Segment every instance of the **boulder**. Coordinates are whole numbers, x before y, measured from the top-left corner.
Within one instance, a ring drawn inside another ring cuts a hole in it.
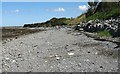
[[[99,31],[108,30],[113,37],[115,37],[119,36],[120,38],[120,24],[119,26],[120,22],[118,19],[120,19],[120,18],[114,18],[116,19],[110,18],[112,19],[105,20],[101,20],[97,19],[93,21],[94,20],[91,20],[84,24],[83,29],[84,31],[91,32],[95,32]]]
[[[80,30],[81,26],[80,28],[80,25],[77,25],[73,28],[76,30]]]

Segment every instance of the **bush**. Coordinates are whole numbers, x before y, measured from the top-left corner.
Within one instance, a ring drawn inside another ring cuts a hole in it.
[[[118,17],[120,14],[119,8],[114,8],[110,10],[105,12],[97,12],[94,14],[86,18],[87,21],[92,20],[101,19],[105,19],[103,20],[108,19],[112,17]]]

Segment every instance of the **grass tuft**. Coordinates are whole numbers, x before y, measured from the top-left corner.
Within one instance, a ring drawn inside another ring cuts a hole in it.
[[[110,37],[112,35],[108,32],[110,31],[105,30],[103,31],[101,31],[97,32],[97,35],[100,36],[104,37],[102,36],[106,37]]]

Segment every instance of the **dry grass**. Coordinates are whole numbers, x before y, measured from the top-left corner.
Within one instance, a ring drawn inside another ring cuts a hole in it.
[[[84,14],[80,16],[75,18],[69,22],[71,23],[69,24],[74,24],[75,25],[81,22],[85,19],[86,19],[86,15]]]

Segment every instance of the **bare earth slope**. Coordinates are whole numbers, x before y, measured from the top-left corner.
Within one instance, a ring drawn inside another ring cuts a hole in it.
[[[24,36],[21,37],[12,41],[6,43],[2,45],[3,51],[2,49],[3,61],[3,71],[7,71],[22,72],[30,72],[28,71],[35,72],[94,72],[98,71],[105,72],[117,72],[118,66],[117,51],[118,49],[113,48],[117,46],[118,45],[109,42],[105,42],[97,41],[84,35],[85,34],[80,34],[72,32],[70,33],[68,30],[68,28],[63,28],[59,30],[50,30],[32,34]]]

